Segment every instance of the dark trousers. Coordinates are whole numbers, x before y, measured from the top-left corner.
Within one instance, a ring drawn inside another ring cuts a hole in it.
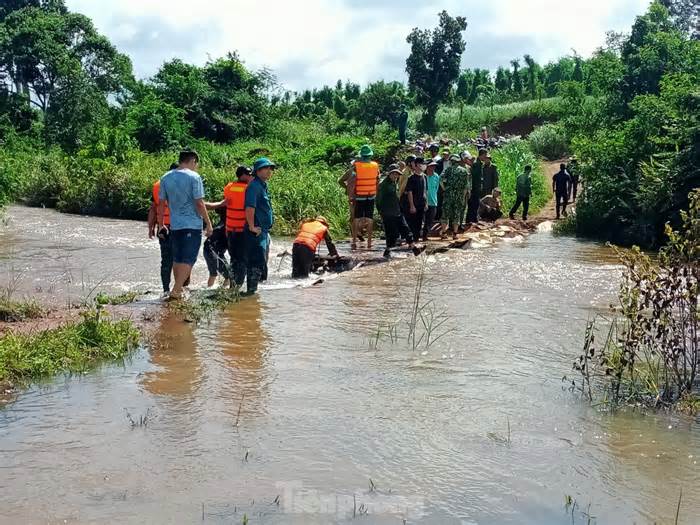
[[[556,192],[556,218],[560,218],[560,212],[566,214],[566,207],[568,203],[568,196],[567,192]]]
[[[529,203],[530,197],[525,197],[517,196],[516,201],[514,205],[511,209],[509,214],[511,217],[514,216],[521,204],[523,205],[522,219],[525,220],[527,219],[529,208]]]
[[[245,230],[246,259],[246,268],[247,290],[249,294],[256,293],[259,282],[263,282],[267,280],[268,270],[269,243],[270,241],[268,232],[263,232],[258,236],[248,230]]]
[[[171,279],[173,263],[173,255],[170,234],[166,234],[164,238],[158,237],[160,247],[161,263],[160,270],[162,286],[164,292],[169,292],[170,290]]]
[[[399,140],[402,145],[405,145],[406,143],[406,128],[402,127],[399,127]]]
[[[579,182],[579,177],[577,176],[572,176],[571,195],[570,193],[569,200],[571,201],[575,201],[577,196],[577,189]]]
[[[468,208],[466,222],[472,223],[476,223],[478,220],[478,211],[480,200],[478,193],[472,192],[468,201]]]
[[[441,221],[442,217],[442,210],[444,198],[444,189],[443,191],[441,187],[439,187],[438,192],[438,198],[435,217],[434,216],[434,220],[438,222]]]
[[[292,250],[292,278],[304,278],[308,277],[312,269],[313,262],[315,257],[315,252],[311,250],[307,245],[295,243]]]
[[[210,276],[215,277],[218,275],[222,275],[225,279],[229,279],[229,275],[228,264],[226,260],[226,246],[214,243],[208,238],[203,245],[203,254]]]
[[[399,236],[403,237],[406,242],[410,244],[414,242],[414,238],[411,231],[408,226],[404,216],[384,216],[383,214],[382,219],[384,225],[386,241],[386,248],[392,248],[396,246]]]
[[[427,211],[425,213],[424,223],[423,230],[423,238],[427,239],[428,236],[433,225],[434,224],[437,212],[437,206],[429,206]]]
[[[231,283],[240,287],[245,282],[247,262],[246,261],[246,240],[244,232],[229,232],[228,237],[228,249],[229,253],[232,278],[233,282]]]
[[[406,222],[413,236],[413,239],[417,241],[420,239],[425,213],[425,209],[421,206],[416,208],[416,213],[410,213],[410,211],[406,211],[405,216]]]

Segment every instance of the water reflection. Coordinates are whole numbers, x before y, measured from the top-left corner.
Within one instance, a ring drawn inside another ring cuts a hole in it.
[[[265,312],[261,297],[257,296],[244,299],[223,313],[215,333],[218,337],[216,346],[219,351],[224,377],[221,377],[219,391],[222,398],[230,401],[225,408],[227,413],[238,419],[240,410],[240,425],[247,416],[265,413],[264,400],[268,392],[271,379],[267,361],[270,338],[264,326],[263,319]]]
[[[144,374],[141,381],[143,388],[152,394],[183,397],[194,392],[201,383],[202,379],[202,367],[198,353],[198,346],[192,330],[192,326],[182,321],[181,317],[172,313],[166,313],[162,320],[150,347],[151,361],[157,368]]]

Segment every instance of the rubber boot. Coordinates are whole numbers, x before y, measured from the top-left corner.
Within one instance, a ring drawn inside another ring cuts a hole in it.
[[[260,268],[253,268],[248,270],[247,279],[247,295],[252,295],[256,293],[258,288],[258,284],[262,275],[262,272]]]

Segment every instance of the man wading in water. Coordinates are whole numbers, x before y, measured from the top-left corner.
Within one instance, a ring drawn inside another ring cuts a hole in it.
[[[163,290],[163,297],[167,297],[170,291],[171,277],[173,266],[173,259],[170,235],[168,230],[170,227],[170,212],[167,203],[165,201],[163,222],[166,228],[160,232],[158,230],[158,210],[160,199],[159,195],[160,189],[160,179],[153,184],[151,203],[148,215],[148,231],[149,239],[153,239],[157,235],[159,243],[161,259],[160,273]],[[177,163],[172,163],[169,170],[170,171],[178,168]]]
[[[267,181],[271,178],[276,165],[264,156],[255,161],[252,172],[253,180],[248,184],[245,194],[246,239],[247,291],[249,295],[257,292],[258,283],[267,279],[268,269],[267,265],[270,242],[269,233],[274,223],[274,218],[268,191]]]
[[[199,159],[195,151],[184,151],[180,153],[177,169],[168,172],[160,180],[158,213],[157,218],[159,234],[170,234],[172,244],[173,264],[175,283],[169,298],[174,301],[182,298],[183,285],[190,275],[198,256],[202,238],[202,221],[204,221],[206,238],[212,235],[212,225],[208,215],[204,201],[204,190],[202,180],[196,170]],[[170,228],[165,225],[165,215],[166,201],[170,212]]]
[[[207,203],[207,209],[226,209],[226,219],[225,224],[226,238],[231,264],[231,287],[242,286],[246,276],[246,248],[244,231],[246,223],[245,206],[245,194],[247,186],[251,179],[251,170],[245,166],[238,166],[236,173],[237,180],[226,185],[223,192],[224,200],[214,203]]]

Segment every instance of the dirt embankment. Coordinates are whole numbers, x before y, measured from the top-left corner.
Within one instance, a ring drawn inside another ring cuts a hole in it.
[[[526,116],[522,117],[517,117],[498,124],[495,129],[495,135],[508,136],[518,135],[522,137],[526,137],[533,131],[535,127],[542,125],[546,122],[544,118],[539,116]]]

